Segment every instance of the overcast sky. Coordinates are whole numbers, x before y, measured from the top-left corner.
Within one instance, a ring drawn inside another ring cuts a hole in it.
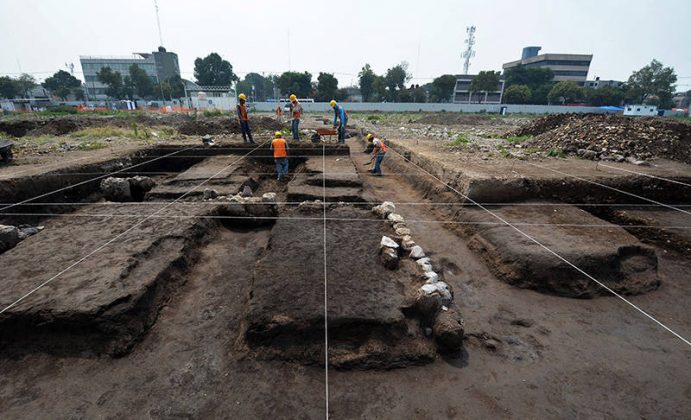
[[[594,55],[589,78],[624,80],[633,72],[655,58],[677,69],[679,90],[691,90],[691,1],[615,0],[347,0],[336,1],[202,0],[195,1],[159,0],[160,16],[164,46],[179,55],[182,77],[193,79],[193,61],[197,57],[216,52],[229,61],[240,76],[250,71],[278,73],[288,70],[310,71],[315,79],[319,71],[335,73],[341,87],[356,83],[358,70],[368,62],[378,74],[401,61],[407,61],[415,82],[422,84],[441,74],[462,72],[462,53],[467,25],[477,26],[476,56],[471,63],[471,74],[483,70],[500,70],[503,63],[518,59],[524,46],[539,45],[548,53],[582,53]],[[152,52],[159,44],[153,0],[0,0],[0,74],[32,73],[39,80],[70,63],[75,63],[75,75],[81,78],[80,55],[126,55],[133,52]]]

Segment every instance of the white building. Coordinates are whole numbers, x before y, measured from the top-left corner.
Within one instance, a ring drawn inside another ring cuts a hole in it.
[[[658,110],[657,106],[639,105],[626,105],[624,111],[624,116],[658,116]]]

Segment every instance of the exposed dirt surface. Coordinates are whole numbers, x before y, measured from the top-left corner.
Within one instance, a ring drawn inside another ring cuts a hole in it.
[[[691,353],[682,342],[617,298],[571,299],[518,288],[497,279],[481,254],[471,248],[458,222],[463,198],[395,154],[396,142],[384,161],[384,177],[367,175],[360,143],[348,140],[353,150],[350,168],[342,156],[312,157],[291,167],[292,183],[315,187],[330,180],[326,190],[351,187],[370,202],[394,201],[416,240],[454,291],[454,304],[465,319],[466,338],[461,352],[441,357],[404,310],[407,267],[388,272],[374,257],[384,226],[366,210],[370,203],[328,204],[326,263],[328,316],[334,351],[328,360],[342,369],[328,369],[329,414],[334,418],[691,418]],[[106,294],[115,296],[132,278],[149,279],[166,266],[154,253],[140,253],[160,236],[185,240],[171,249],[158,248],[167,259],[188,249],[197,253],[167,284],[166,298],[153,306],[157,315],[122,358],[67,346],[68,352],[0,350],[0,410],[6,418],[218,418],[324,418],[326,389],[323,338],[324,269],[322,203],[304,207],[282,206],[279,214],[303,219],[279,218],[274,226],[229,228],[211,222],[191,248],[185,245],[203,219],[153,219],[125,241],[114,243],[99,259],[87,260],[73,275],[99,282],[102,275],[112,280]],[[46,229],[0,257],[24,250],[13,258],[11,278],[2,277],[3,289],[41,279],[21,270],[48,270],[59,259],[76,258],[126,227],[115,218],[101,231],[82,219],[64,217],[46,222]],[[628,299],[688,338],[691,333],[691,318],[685,309],[691,296],[691,259],[649,243],[657,256],[658,289]],[[541,172],[528,166],[460,165],[458,159],[434,161],[432,150],[408,143],[412,160],[454,186],[464,171],[502,174],[516,172],[530,184]],[[53,283],[42,301],[46,308],[72,302],[71,309],[105,292],[94,288],[74,289],[74,298],[58,289],[64,277]],[[247,341],[247,327],[254,322],[261,334],[267,326],[283,332],[300,327],[308,344],[298,355],[294,334],[285,334],[286,342],[262,333],[254,343]],[[261,178],[256,193],[275,191],[279,202],[287,199],[291,185]],[[206,163],[179,169],[194,179],[222,164],[215,157]],[[606,234],[577,233],[579,247],[600,248]],[[119,267],[138,261],[149,269],[140,276],[133,270],[118,282]],[[519,210],[506,206],[521,220],[529,220],[532,209]],[[567,167],[586,177],[593,174],[584,166]],[[191,201],[170,210],[194,209]],[[51,238],[50,247],[40,247],[41,238]],[[56,331],[47,330],[44,338],[54,338]],[[67,331],[83,338],[85,331]],[[542,175],[558,181],[558,174]],[[559,229],[544,234],[559,236]]]
[[[475,114],[449,113],[435,113],[412,120],[416,123],[421,124],[448,125],[465,125],[472,126],[497,125],[504,125],[508,126],[512,125],[515,121],[498,118],[494,118]]]
[[[184,123],[178,127],[180,133],[186,135],[195,135],[241,133],[239,123],[236,118],[226,117],[227,118],[203,119],[192,120]],[[251,119],[250,124],[251,128],[255,130],[264,130],[279,131],[286,127],[274,118],[266,117],[258,117]]]
[[[509,133],[508,136],[537,136],[526,144],[545,149],[558,148],[575,155],[580,149],[595,152],[600,158],[613,159],[614,155],[631,156],[639,159],[662,158],[676,160],[691,164],[691,124],[667,118],[647,117],[625,117],[616,115],[574,114],[556,114],[536,119],[519,129]]]
[[[534,202],[536,206],[526,213],[524,206],[514,207],[492,207],[493,213],[516,225],[525,233],[596,278],[618,293],[625,294],[640,294],[654,290],[660,285],[657,273],[658,259],[654,250],[642,244],[633,236],[620,227],[606,223],[583,210],[567,206],[550,206],[542,202]],[[610,293],[528,238],[477,207],[466,207],[457,213],[457,220],[478,224],[462,225],[471,237],[468,245],[487,260],[490,268],[497,277],[513,285],[569,297],[590,297]]]

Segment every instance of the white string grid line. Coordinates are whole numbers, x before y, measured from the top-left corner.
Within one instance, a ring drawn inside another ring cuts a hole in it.
[[[641,176],[650,178],[664,181],[684,186],[691,187],[691,184],[663,177],[647,174],[641,172],[633,171],[609,165],[599,162],[597,167],[603,167],[625,172]]]
[[[117,174],[130,169],[136,167],[162,159],[167,158],[172,158],[175,154],[194,149],[197,147],[193,147],[191,148],[179,150],[166,155],[160,156],[156,158],[142,162],[138,164],[129,166],[116,171],[105,174],[74,184],[51,191],[25,200],[18,203],[13,204],[0,208],[0,211],[2,211],[16,206],[22,204],[63,191],[91,182],[116,174]]]
[[[570,177],[595,185],[608,189],[633,197],[661,206],[677,211],[690,215],[691,215],[691,211],[684,210],[677,207],[659,202],[651,199],[610,186],[594,181],[589,180],[578,176],[569,174],[558,170],[546,167],[529,162],[524,162],[530,165],[543,169],[549,170],[562,175]]]
[[[547,227],[574,227],[610,229],[619,227],[624,228],[691,230],[691,225],[623,225],[611,223],[595,224],[561,223],[544,223],[512,222],[513,225],[520,226]],[[216,215],[160,215],[151,214],[151,219],[215,219],[224,220],[228,219],[269,220],[292,220],[297,221],[324,220],[320,217],[271,216],[238,216]],[[139,218],[141,214],[134,213],[130,214],[126,213],[81,214],[75,213],[2,213],[7,216],[30,216],[76,218]],[[409,219],[408,221],[425,224],[476,225],[507,226],[502,222],[494,222],[439,220]],[[326,217],[327,221],[366,222],[384,223],[388,221],[384,219],[348,218],[334,218]],[[329,202],[325,205],[338,204],[342,203]],[[268,206],[274,203],[263,203]],[[226,204],[232,204],[232,202],[227,202]]]
[[[510,227],[523,236],[560,260],[573,268],[600,286],[655,323],[687,345],[691,348],[691,341],[682,336],[660,321],[624,297],[613,290],[603,283],[556,252],[546,246],[533,237],[518,228],[500,216],[483,206],[475,203],[482,209],[497,219]],[[473,203],[474,200],[443,181],[430,172],[419,166],[392,148],[388,148],[398,155],[404,160],[410,163],[436,180],[449,189]]]
[[[325,146],[322,145],[323,154],[322,157],[322,172],[323,194],[323,256],[324,278],[324,325],[325,355],[325,408],[326,406],[325,418],[329,420],[329,378],[328,374],[329,364],[328,339],[328,293],[327,270],[327,220],[326,213],[327,209],[326,196],[326,180],[325,175],[326,171],[325,160]]]
[[[126,230],[95,249],[86,255],[82,257],[58,273],[44,281],[1,310],[0,315],[12,308],[42,288],[49,284],[62,275],[120,238],[167,208],[166,205],[152,214],[146,216]],[[251,151],[244,156],[242,156],[232,162],[212,176],[203,181],[178,198],[171,202],[171,205],[205,184],[213,178],[217,176],[248,155],[253,152]],[[258,148],[267,143],[266,142],[256,146]]]

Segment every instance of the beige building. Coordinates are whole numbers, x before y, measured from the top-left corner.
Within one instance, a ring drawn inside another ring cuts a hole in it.
[[[545,54],[537,54],[541,47],[527,47],[524,50],[522,59],[503,64],[504,70],[520,66],[524,66],[528,68],[549,68],[554,72],[554,82],[565,81],[573,81],[582,86],[585,85],[588,75],[589,69],[593,56],[584,54],[555,54],[551,53]]]

